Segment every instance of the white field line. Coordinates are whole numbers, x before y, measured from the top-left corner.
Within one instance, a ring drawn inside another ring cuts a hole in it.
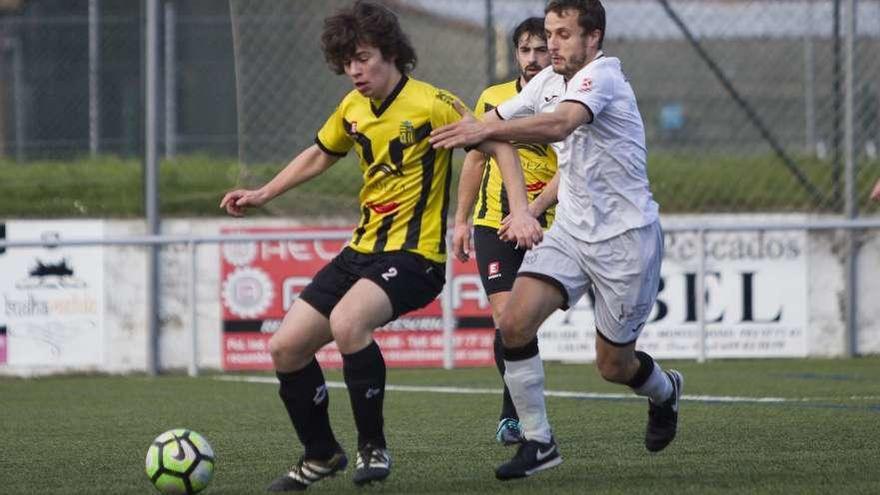
[[[776,403],[823,402],[841,400],[880,400],[880,396],[819,397],[784,398],[780,397],[745,397],[731,396],[689,395],[685,394],[680,398],[684,400],[698,402],[753,403]],[[498,395],[502,393],[502,389],[492,388],[483,388],[432,386],[386,385],[386,390],[391,391],[419,393],[429,393],[475,395]],[[545,396],[550,397],[609,400],[634,399],[640,399],[640,397],[630,393],[603,393],[564,391],[545,390]],[[252,376],[236,376],[218,376],[214,379],[225,381],[270,384],[277,384],[278,380],[274,377]],[[346,388],[344,382],[328,381],[326,385],[330,388]]]

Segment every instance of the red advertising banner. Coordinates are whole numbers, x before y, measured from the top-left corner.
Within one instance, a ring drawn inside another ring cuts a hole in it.
[[[267,345],[270,336],[279,326],[286,311],[315,274],[345,247],[348,239],[336,241],[319,240],[305,241],[267,241],[221,244],[221,300],[223,331],[222,344],[223,368],[227,370],[267,370],[273,368]],[[453,305],[458,326],[454,334],[454,366],[485,366],[494,364],[493,351],[494,332],[488,300],[483,291],[475,262],[462,263],[450,258],[454,273],[453,280],[447,282],[453,292]],[[426,307],[403,316],[375,332],[373,337],[382,349],[387,367],[440,367],[443,362],[442,309],[438,299]],[[223,234],[287,233],[309,231],[340,230],[318,227],[286,227],[282,228],[221,228]],[[331,342],[317,353],[317,360],[326,368],[340,368],[343,362],[335,344]]]

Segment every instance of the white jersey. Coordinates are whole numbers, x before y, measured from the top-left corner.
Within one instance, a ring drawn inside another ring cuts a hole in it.
[[[647,175],[645,136],[643,123],[632,88],[623,73],[619,59],[600,55],[575,74],[568,83],[549,66],[535,76],[517,96],[499,105],[496,110],[501,119],[517,118],[544,112],[551,112],[563,101],[575,102],[588,107],[594,116],[592,122],[579,125],[564,141],[552,144],[558,156],[560,180],[555,224],[576,238],[591,243],[609,239],[629,230],[646,226],[658,220],[659,205],[653,200]]]

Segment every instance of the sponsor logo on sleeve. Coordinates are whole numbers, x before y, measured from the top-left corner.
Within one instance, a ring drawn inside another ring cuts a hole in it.
[[[587,77],[582,80],[582,81],[580,86],[578,90],[579,92],[588,93],[592,91],[593,86],[593,82],[591,78]]]

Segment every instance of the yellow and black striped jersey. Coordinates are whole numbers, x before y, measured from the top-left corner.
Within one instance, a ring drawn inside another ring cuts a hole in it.
[[[428,140],[431,130],[461,119],[453,104],[458,98],[429,84],[404,76],[388,97],[379,105],[354,90],[346,96],[318,133],[316,143],[326,153],[342,157],[355,146],[364,182],[360,191],[361,217],[349,246],[358,252],[373,253],[403,250],[417,253],[433,261],[442,262],[446,260],[446,217],[448,213],[452,150],[433,149]]]
[[[499,229],[501,221],[509,212],[508,199],[499,168],[494,159],[490,159],[483,171],[477,200],[473,216],[473,224]],[[513,145],[517,148],[524,174],[525,181],[530,202],[540,194],[553,177],[557,169],[557,157],[550,144],[531,144],[514,142]],[[521,89],[518,78],[517,80],[485,88],[476,104],[475,115],[479,117],[492,110],[502,102],[516,95]],[[542,227],[547,228],[553,221],[556,208],[550,207],[538,219]]]

